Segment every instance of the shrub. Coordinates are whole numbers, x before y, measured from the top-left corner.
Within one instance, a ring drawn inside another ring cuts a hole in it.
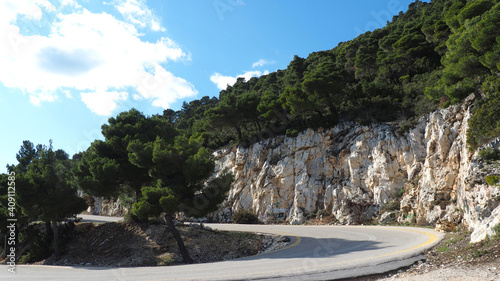
[[[393,199],[387,203],[381,208],[380,213],[382,214],[386,212],[389,212],[396,211],[400,210],[400,203],[399,199]]]
[[[398,192],[396,196],[399,198],[400,198],[404,195],[405,191],[404,187],[402,188],[398,191]]]
[[[411,118],[409,119],[403,120],[399,122],[399,127],[397,130],[397,132],[401,134],[405,134],[409,132],[410,130],[416,126],[418,120],[415,118]]]
[[[124,219],[125,222],[130,222],[139,223],[146,222],[148,221],[147,217],[146,219],[142,219],[135,215],[130,212],[129,212],[125,214]]]
[[[297,137],[299,133],[299,130],[295,129],[287,129],[286,132],[286,136],[289,137]]]
[[[322,217],[327,215],[327,211],[324,209],[320,209],[322,210],[318,210],[316,214],[316,218],[320,219]]]
[[[257,215],[255,213],[244,210],[239,210],[232,215],[232,219],[233,223],[242,224],[257,224],[260,222]]]
[[[490,141],[496,137],[500,136],[500,97],[495,97],[480,101],[482,103],[472,116],[469,122],[469,129],[467,133],[467,143],[474,149]]]
[[[496,149],[489,147],[485,149],[480,151],[479,153],[480,157],[487,161],[495,161],[500,160],[500,151]]]
[[[499,176],[491,175],[490,175],[485,178],[485,179],[488,185],[492,186],[496,185],[500,182],[500,178]]]
[[[498,240],[500,240],[500,224],[497,224],[497,225],[493,227],[494,235],[493,234],[493,239]]]
[[[49,257],[52,251],[51,248],[51,242],[49,238],[39,229],[37,225],[30,225],[24,230],[20,234],[19,240],[22,245],[26,245],[28,250],[22,255],[19,261],[21,264],[26,263],[30,263],[39,261]]]

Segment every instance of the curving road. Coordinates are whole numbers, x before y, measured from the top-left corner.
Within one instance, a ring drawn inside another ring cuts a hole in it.
[[[207,224],[214,229],[259,232],[285,235],[291,238],[290,244],[284,249],[275,252],[223,262],[165,267],[120,268],[63,267],[51,266],[16,266],[16,274],[9,273],[5,265],[0,266],[0,280],[36,280],[43,281],[112,280],[119,281],[134,280],[149,281],[172,280],[329,280],[386,272],[409,265],[422,258],[421,253],[435,244],[442,238],[441,234],[428,229],[400,227],[356,226],[308,226]]]

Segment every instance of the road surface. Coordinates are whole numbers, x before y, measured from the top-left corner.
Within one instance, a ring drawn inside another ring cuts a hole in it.
[[[358,226],[308,226],[207,224],[214,229],[257,232],[287,235],[291,240],[287,248],[274,252],[235,260],[212,263],[161,267],[117,268],[40,266],[29,266],[17,265],[15,274],[8,272],[8,266],[0,265],[0,280],[74,281],[83,280],[125,281],[132,280],[150,281],[173,280],[330,280],[385,272],[406,266],[422,258],[421,253],[434,245],[442,238],[441,234],[428,229],[400,227]]]
[[[80,221],[85,222],[116,222],[123,221],[123,217],[113,217],[107,216],[89,215],[83,215],[81,214],[77,216],[83,220]]]

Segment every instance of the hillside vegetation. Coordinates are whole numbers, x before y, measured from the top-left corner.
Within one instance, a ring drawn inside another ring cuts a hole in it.
[[[304,128],[330,127],[342,120],[351,120],[363,123],[378,122],[393,122],[398,124],[403,131],[410,127],[414,119],[437,108],[458,103],[473,92],[478,98],[475,114],[470,123],[469,143],[473,148],[495,137],[500,135],[500,0],[434,0],[429,3],[417,1],[410,5],[408,11],[395,16],[384,28],[365,33],[350,41],[341,43],[334,49],[312,53],[306,58],[295,56],[286,69],[246,81],[242,78],[221,92],[218,98],[205,97],[184,104],[180,111],[165,110],[163,115],[179,129],[185,130],[191,134],[203,134],[206,146],[214,148],[230,143],[248,144],[261,139],[284,133],[292,136]]]

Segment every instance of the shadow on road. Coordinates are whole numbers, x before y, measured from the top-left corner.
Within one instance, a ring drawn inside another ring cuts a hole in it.
[[[356,252],[360,252],[381,249],[380,242],[369,240],[363,241],[353,241],[335,238],[320,238],[302,237],[299,243],[296,245],[287,249],[255,256],[247,257],[242,259],[248,260],[269,259],[292,258],[329,258],[338,255]],[[295,244],[296,238],[294,237],[290,237],[291,241],[289,245]]]

